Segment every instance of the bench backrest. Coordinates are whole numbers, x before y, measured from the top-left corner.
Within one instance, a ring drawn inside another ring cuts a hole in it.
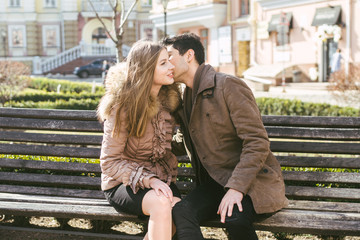
[[[104,198],[100,189],[100,168],[98,162],[102,138],[102,125],[97,121],[95,111],[29,109],[0,108],[0,153],[6,156],[0,156],[0,192],[23,193],[62,196],[73,196],[91,198]],[[348,201],[360,201],[360,118],[344,117],[310,117],[288,116],[263,116],[263,121],[271,141],[271,148],[283,168],[283,173],[286,184],[286,194],[291,199],[302,199]],[[185,195],[193,186],[194,174],[186,156],[181,156],[177,158],[184,166],[179,168],[179,177],[178,186]],[[53,161],[49,156],[61,157],[60,162]],[[29,160],[25,157],[20,155],[27,155],[36,156]],[[85,159],[89,163],[80,163],[78,158]]]

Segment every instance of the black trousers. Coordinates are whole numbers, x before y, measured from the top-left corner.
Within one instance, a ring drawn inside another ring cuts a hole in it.
[[[220,220],[220,216],[216,214],[221,201],[226,192],[222,186],[213,180],[208,181],[210,182],[198,186],[183,199],[172,208],[173,219],[176,226],[177,236],[178,240],[200,240],[204,239],[200,229],[200,222],[216,217]],[[231,218],[227,216],[224,226],[228,232],[231,240],[258,240],[257,236],[252,224],[256,215],[250,196],[245,196],[242,201],[243,210],[241,213],[235,203]]]

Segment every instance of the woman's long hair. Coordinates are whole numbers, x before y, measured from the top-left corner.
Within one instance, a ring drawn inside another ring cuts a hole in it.
[[[113,74],[113,76],[126,78],[124,80],[118,79],[112,79],[112,82],[120,83],[121,87],[117,87],[112,84],[110,86],[106,86],[107,90],[112,91],[108,88],[118,88],[115,98],[117,100],[113,103],[118,106],[116,116],[115,126],[113,130],[113,135],[115,136],[119,134],[120,128],[120,114],[122,110],[126,110],[127,120],[127,128],[130,136],[141,136],[144,134],[148,120],[152,117],[150,113],[151,111],[150,107],[154,106],[154,102],[158,99],[151,97],[150,93],[153,81],[153,78],[157,62],[161,51],[166,48],[158,44],[145,40],[140,40],[134,44],[129,53],[126,62],[125,69],[125,76],[117,73]],[[121,67],[118,67],[112,70],[121,71]],[[111,71],[109,71],[108,77],[112,78]]]

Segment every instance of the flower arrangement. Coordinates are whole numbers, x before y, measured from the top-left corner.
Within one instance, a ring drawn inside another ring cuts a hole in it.
[[[321,41],[325,41],[328,38],[333,38],[335,42],[338,42],[340,40],[341,36],[341,27],[340,27],[337,25],[327,25],[325,24],[318,27],[318,31],[315,34],[315,38],[321,40]]]

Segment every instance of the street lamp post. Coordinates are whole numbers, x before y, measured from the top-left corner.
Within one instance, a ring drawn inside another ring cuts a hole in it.
[[[6,51],[6,33],[4,29],[2,29],[1,32],[2,41],[4,49],[4,55],[5,61],[7,56]]]
[[[161,0],[162,6],[163,4],[164,14],[164,37],[168,36],[167,35],[167,22],[166,24],[167,16],[167,6],[169,2],[169,0]]]

